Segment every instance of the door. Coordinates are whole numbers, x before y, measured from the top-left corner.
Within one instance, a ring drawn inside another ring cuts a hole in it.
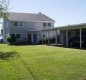
[[[26,35],[28,36],[28,44],[31,44],[32,42],[32,38],[31,34]]]
[[[33,43],[36,44],[37,42],[37,34],[33,34]]]

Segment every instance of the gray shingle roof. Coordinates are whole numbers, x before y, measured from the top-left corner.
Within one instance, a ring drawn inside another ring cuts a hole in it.
[[[54,21],[54,20],[43,14],[39,14],[27,13],[16,13],[12,12],[10,13],[9,14],[8,19],[14,21],[34,21],[32,22],[37,21]]]

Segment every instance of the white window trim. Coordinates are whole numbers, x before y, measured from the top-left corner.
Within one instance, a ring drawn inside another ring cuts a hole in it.
[[[18,25],[18,26],[22,27],[24,26],[24,24],[25,23],[21,21],[20,22],[19,20]],[[21,26],[19,24],[21,22],[23,23],[23,25]]]
[[[21,39],[21,35],[22,34],[18,33],[14,35],[16,35],[19,34]]]
[[[51,23],[48,22],[47,25],[48,27],[51,27]],[[50,26],[49,25],[50,23]]]
[[[47,23],[45,21],[43,24],[43,27],[47,27]],[[46,23],[46,26],[44,26],[44,23]]]
[[[52,27],[47,24],[50,23],[52,26],[52,23],[51,22],[43,22],[46,23],[46,26],[42,26],[45,28],[48,27]]]
[[[19,25],[15,26],[14,24],[15,22],[19,23],[17,21],[13,21],[13,26],[16,27]]]
[[[16,33],[12,33],[9,35],[13,34],[16,36],[18,34],[20,34],[20,38],[21,38],[21,34],[19,33],[17,33],[15,34]]]
[[[23,27],[24,25],[24,22],[20,21],[13,21],[13,26],[15,27]],[[14,26],[14,22],[18,22],[18,26]],[[22,22],[23,24],[23,26],[20,26],[19,23],[20,22]]]

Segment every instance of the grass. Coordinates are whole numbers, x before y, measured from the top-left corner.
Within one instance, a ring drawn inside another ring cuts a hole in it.
[[[67,48],[57,47],[42,45],[21,46],[11,46],[3,44],[0,44],[0,80],[86,80],[86,50],[75,49]]]

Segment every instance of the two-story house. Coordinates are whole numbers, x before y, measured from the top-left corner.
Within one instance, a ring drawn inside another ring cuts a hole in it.
[[[3,40],[5,44],[7,42],[6,38],[9,36],[16,36],[19,42],[20,40],[20,42],[27,41],[29,43],[38,43],[39,40],[41,40],[41,38],[40,34],[37,33],[37,30],[47,29],[50,28],[54,28],[54,23],[55,21],[47,16],[43,14],[40,12],[38,14],[30,13],[16,13],[13,12],[9,13],[8,19],[3,21]],[[44,35],[47,36],[47,34]]]

